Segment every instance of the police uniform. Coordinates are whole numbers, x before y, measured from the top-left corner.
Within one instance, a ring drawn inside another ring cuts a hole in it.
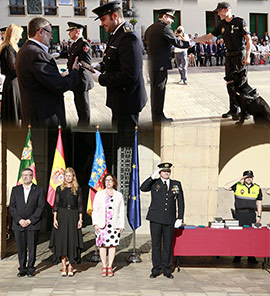
[[[107,99],[106,104],[112,111],[112,116],[113,124],[117,123],[118,127],[118,133],[121,135],[130,133],[138,123],[139,112],[142,110],[145,105],[147,100],[147,96],[144,83],[142,70],[143,66],[143,45],[141,40],[130,24],[124,22],[117,27],[108,40],[101,67],[101,74],[99,77],[99,84],[107,88]],[[94,13],[98,15],[97,19],[104,15],[115,11],[115,9],[120,8],[120,1],[112,1],[93,10]]]
[[[184,211],[184,197],[182,187],[180,182],[175,180],[169,180],[169,189],[163,182],[161,178],[153,179],[150,177],[143,182],[140,187],[140,191],[146,192],[151,191],[151,202],[146,219],[150,221],[150,227],[152,243],[152,265],[153,263],[152,273],[153,277],[160,275],[161,267],[165,276],[172,274],[171,273],[170,268],[172,264],[173,248],[174,224],[176,220],[176,203],[178,208],[178,219],[183,219]],[[173,165],[169,163],[164,163],[159,165],[162,170],[169,169]],[[162,243],[163,241],[163,255],[161,256]]]
[[[245,35],[250,34],[248,30],[247,25],[244,19],[237,17],[233,16],[233,19],[229,22],[222,20],[218,26],[214,28],[211,34],[217,37],[217,36],[222,35],[227,50],[226,54],[225,65],[225,73],[226,77],[235,71],[240,71],[246,67],[241,63],[244,59],[246,54]],[[238,104],[236,100],[234,92],[232,89],[232,84],[227,84],[227,89],[230,99],[230,111],[233,115],[237,113],[237,108]]]
[[[94,84],[91,76],[89,71],[81,68],[80,71],[80,77],[81,79],[79,84],[72,90],[74,94],[74,99],[75,105],[79,119],[78,121],[78,125],[89,125],[90,121],[90,115],[89,96],[88,91],[93,88]],[[69,72],[72,71],[72,67],[75,59],[78,55],[78,62],[82,61],[88,65],[91,65],[91,49],[89,43],[82,37],[73,43],[71,47],[68,51],[68,61],[67,65]],[[68,22],[69,27],[67,30],[69,31],[73,29],[78,28],[78,29],[83,28],[83,26],[72,22]]]
[[[144,39],[148,55],[149,65],[149,73],[151,88],[151,103],[152,121],[162,121],[167,119],[164,114],[163,110],[164,106],[165,93],[167,80],[168,75],[167,70],[172,68],[170,54],[171,56],[171,46],[173,45],[180,48],[189,48],[189,42],[183,41],[175,36],[171,26],[160,20],[158,20],[153,24],[147,28]],[[174,18],[174,10],[168,9],[162,9],[157,12],[160,14],[167,14]]]

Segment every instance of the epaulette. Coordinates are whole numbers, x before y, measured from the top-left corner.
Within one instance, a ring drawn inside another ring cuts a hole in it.
[[[133,26],[130,24],[125,24],[124,26],[123,24],[123,29],[125,33],[128,33],[133,32]]]

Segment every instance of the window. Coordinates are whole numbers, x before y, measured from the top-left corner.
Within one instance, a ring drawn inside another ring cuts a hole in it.
[[[56,0],[44,0],[44,14],[47,15],[57,15],[57,11]]]
[[[268,15],[266,14],[250,13],[250,30],[251,34],[254,33],[260,38],[264,38],[263,37],[268,30],[267,31],[268,26],[267,19],[268,19]]]
[[[211,11],[206,11],[206,34],[210,33],[220,22],[220,18],[217,13],[215,13]]]
[[[9,6],[10,10],[10,14],[13,15],[25,15],[25,9],[24,0],[11,0],[9,1],[10,5]]]
[[[85,5],[84,0],[74,0],[74,15],[77,16],[85,16],[86,14],[86,9]]]

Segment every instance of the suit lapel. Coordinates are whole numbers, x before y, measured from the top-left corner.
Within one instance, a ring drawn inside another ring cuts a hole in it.
[[[34,198],[32,197],[34,194],[36,189],[36,185],[34,184],[32,184],[28,197],[26,205],[27,204],[28,206],[30,198]]]

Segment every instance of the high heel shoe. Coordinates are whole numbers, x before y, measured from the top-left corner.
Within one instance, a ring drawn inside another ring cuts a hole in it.
[[[102,277],[106,277],[107,275],[107,267],[103,267],[102,270],[101,275]]]
[[[61,277],[62,275],[62,277],[66,277],[67,275],[67,271],[66,267],[62,267]]]
[[[108,277],[110,277],[114,276],[114,274],[112,270],[112,267],[108,267],[107,269],[107,273]]]
[[[74,275],[72,266],[71,269],[69,266],[68,271],[68,276],[71,277]]]

